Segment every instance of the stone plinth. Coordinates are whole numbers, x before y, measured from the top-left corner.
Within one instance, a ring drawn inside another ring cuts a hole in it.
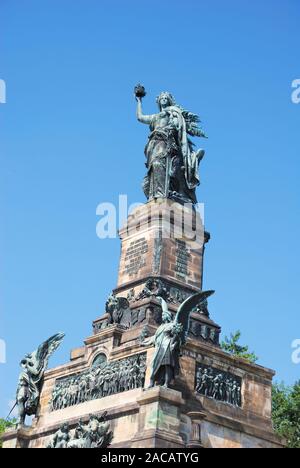
[[[32,428],[8,431],[4,436],[4,447],[14,447],[45,448],[63,423],[67,423],[73,432],[80,421],[87,423],[91,415],[98,416],[105,414],[113,435],[112,448],[234,448],[258,447],[265,448],[284,448],[284,442],[274,434],[271,417],[271,396],[273,371],[227,354],[219,346],[220,327],[211,319],[207,306],[195,308],[191,313],[187,340],[180,359],[180,373],[170,389],[159,387],[148,389],[154,352],[154,348],[141,346],[141,337],[152,336],[162,321],[162,311],[159,296],[164,298],[173,317],[186,298],[202,289],[204,247],[210,236],[205,233],[200,215],[191,208],[163,200],[156,200],[134,210],[125,227],[120,232],[122,245],[118,283],[114,293],[118,308],[115,316],[109,311],[93,322],[93,335],[86,339],[83,346],[75,348],[68,363],[50,370],[45,373],[37,417]],[[210,385],[203,389],[199,383],[199,378],[204,372],[208,373]],[[100,367],[100,362],[107,362],[105,368],[109,375],[104,382]],[[57,390],[65,392],[56,406]],[[219,378],[222,383],[217,391],[215,383]]]
[[[162,387],[156,387],[145,390],[141,396],[137,400],[139,407],[138,430],[132,441],[132,447],[137,448],[143,447],[152,448],[180,448],[184,447],[184,443],[179,434],[180,430],[181,410],[185,403],[180,392]]]
[[[71,355],[72,359],[69,363],[46,372],[41,397],[41,402],[34,426],[30,429],[10,430],[4,435],[4,448],[15,447],[44,448],[63,422],[67,422],[73,430],[80,420],[87,421],[91,414],[100,415],[106,411],[108,420],[114,436],[111,448],[141,447],[198,448],[242,448],[247,447],[280,448],[284,446],[283,441],[274,434],[271,418],[271,390],[273,371],[230,356],[214,345],[189,338],[180,361],[181,371],[172,389],[157,387],[149,389],[138,388],[94,399],[55,411],[51,410],[51,400],[56,382],[63,378],[70,377],[90,369],[96,357],[104,352],[109,363],[146,353],[147,368],[145,382],[145,388],[149,385],[150,367],[154,352],[154,348],[142,348],[139,344],[140,326],[125,331],[117,326],[112,326],[86,339],[84,347],[76,349]],[[238,407],[198,394],[195,389],[197,366],[199,364],[216,368],[221,372],[225,371],[240,378],[242,382],[242,405]],[[149,332],[154,333],[156,327],[152,327]]]
[[[120,230],[121,245],[121,255],[117,290],[124,292],[146,281],[150,276],[157,276],[191,289],[202,287],[202,278],[204,245],[206,240],[203,224],[200,214],[194,210],[191,205],[183,206],[170,200],[157,199],[135,209],[128,219],[127,225]]]

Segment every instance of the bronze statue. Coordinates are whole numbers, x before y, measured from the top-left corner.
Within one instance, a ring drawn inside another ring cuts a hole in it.
[[[34,352],[25,356],[25,358],[21,361],[22,371],[19,377],[19,380],[16,397],[16,404],[18,407],[19,416],[18,421],[18,425],[24,425],[25,421],[26,415],[35,415],[39,404],[40,394],[43,377],[48,365],[49,358],[58,347],[62,341],[65,335],[62,332],[51,337],[46,341]]]
[[[91,415],[87,425],[84,425],[81,419],[74,431],[70,431],[68,423],[63,424],[59,429],[52,437],[46,448],[101,448],[107,448],[111,443],[113,438],[113,434],[110,430],[110,424],[106,421],[107,411],[99,417]]]
[[[129,308],[129,302],[126,298],[120,297],[115,296],[113,292],[109,297],[106,303],[106,312],[109,316],[108,323],[108,325],[111,325],[120,324],[125,313]]]
[[[170,198],[181,203],[197,203],[195,189],[200,183],[198,167],[205,153],[204,149],[194,150],[194,144],[188,136],[207,137],[199,126],[200,120],[197,115],[187,111],[177,104],[171,93],[163,91],[157,98],[159,112],[151,115],[145,115],[142,111],[142,99],[146,93],[143,86],[138,85],[134,88],[137,102],[137,119],[142,123],[149,125],[151,133],[145,149],[147,174],[144,180],[143,189],[148,200],[159,198]]]
[[[67,448],[69,442],[71,437],[70,434],[69,424],[67,423],[63,423],[60,427],[59,429],[54,435],[46,447],[47,448],[54,448],[58,449]]]
[[[186,299],[180,306],[174,319],[168,309],[167,304],[163,298],[159,298],[161,302],[162,310],[162,324],[156,331],[155,335],[143,341],[140,345],[144,346],[155,345],[155,353],[152,364],[150,382],[150,388],[157,384],[168,388],[179,372],[179,366],[180,348],[185,344],[187,335],[189,328],[189,320],[191,311],[204,300],[214,293],[214,291],[208,291],[206,292],[200,292],[193,295]]]

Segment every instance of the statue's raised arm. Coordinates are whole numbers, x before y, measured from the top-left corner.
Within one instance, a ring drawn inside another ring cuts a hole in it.
[[[150,125],[155,117],[155,114],[151,115],[144,115],[142,109],[142,99],[146,94],[144,87],[141,85],[137,85],[134,90],[137,103],[136,115],[139,122]]]

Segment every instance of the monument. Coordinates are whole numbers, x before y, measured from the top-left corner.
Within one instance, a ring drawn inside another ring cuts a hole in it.
[[[158,112],[150,115],[143,114],[142,101],[147,93],[142,85],[135,86],[137,105],[137,119],[151,128],[145,151],[147,169],[142,188],[148,201],[133,211],[119,233],[121,241],[121,253],[117,285],[108,298],[103,315],[94,321],[92,334],[84,341],[84,345],[71,351],[70,362],[52,369],[47,369],[48,359],[63,339],[63,334],[56,334],[23,360],[16,400],[19,410],[18,426],[4,433],[4,448],[247,448],[283,448],[283,442],[273,431],[271,416],[271,392],[273,371],[225,353],[219,345],[220,327],[210,316],[208,301],[214,291],[203,291],[203,272],[205,248],[210,238],[197,207],[196,189],[200,182],[199,165],[204,156],[204,150],[195,148],[191,137],[205,137],[198,116],[179,106],[170,92],[163,92],[157,97]],[[26,415],[35,415],[31,425],[26,427]]]

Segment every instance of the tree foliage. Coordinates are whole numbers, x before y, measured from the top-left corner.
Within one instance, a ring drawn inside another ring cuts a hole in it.
[[[234,356],[240,357],[247,360],[252,363],[255,363],[258,359],[258,358],[253,352],[249,352],[249,347],[247,346],[243,346],[239,344],[239,341],[241,337],[241,333],[239,330],[234,333],[231,333],[230,338],[226,336],[224,340],[221,344],[221,348],[225,351]]]
[[[300,381],[290,388],[282,383],[273,385],[272,402],[272,413],[274,428],[277,434],[286,438],[288,448],[300,448]]]
[[[16,424],[16,420],[14,419],[7,420],[0,418],[0,448],[2,448],[2,439],[1,437],[2,435],[5,431],[7,429],[14,426]]]

